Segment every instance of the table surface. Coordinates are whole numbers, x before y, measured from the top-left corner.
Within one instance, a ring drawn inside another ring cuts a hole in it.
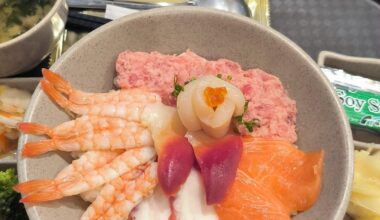
[[[271,27],[277,30],[295,42],[315,60],[321,50],[328,50],[348,55],[356,56],[380,58],[380,0],[269,0],[270,4],[270,13]],[[42,76],[39,69],[49,67],[49,57],[32,70],[12,77],[37,77]],[[66,37],[73,38],[69,45],[87,33],[85,30],[76,29],[68,26],[66,32]]]
[[[283,0],[270,0],[270,6],[271,26],[295,42],[303,49],[314,59],[316,60],[320,51],[324,50],[328,50],[348,55],[380,58],[380,0]]]

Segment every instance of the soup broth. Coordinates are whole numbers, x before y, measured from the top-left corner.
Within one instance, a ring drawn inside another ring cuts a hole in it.
[[[20,35],[28,30],[38,23],[49,11],[54,3],[54,0],[0,0],[0,43],[2,43],[12,39]]]

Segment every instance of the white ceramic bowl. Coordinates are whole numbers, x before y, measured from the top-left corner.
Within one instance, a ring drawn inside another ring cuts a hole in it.
[[[173,7],[143,11],[111,22],[88,34],[69,49],[50,69],[59,73],[75,87],[84,91],[101,92],[112,90],[115,71],[115,62],[119,53],[127,49],[134,51],[157,51],[167,54],[178,54],[189,48],[196,53],[209,59],[226,58],[239,62],[244,69],[256,67],[274,74],[279,77],[292,98],[296,100],[298,112],[297,119],[298,147],[305,151],[325,149],[325,156],[322,191],[318,200],[312,208],[296,216],[295,220],[341,220],[345,213],[350,193],[353,171],[353,150],[352,137],[348,122],[334,90],[313,60],[295,44],[279,33],[267,27],[262,26],[248,18],[220,11],[193,7]],[[73,160],[66,152],[51,152],[35,158],[23,158],[18,154],[18,173],[20,182],[41,178],[52,178]],[[27,211],[31,220],[55,220],[80,219],[81,214],[89,206],[77,196],[73,196],[59,200],[34,206],[27,205]],[[32,121],[54,126],[70,119],[64,111],[56,105],[37,87],[25,117],[25,121]],[[19,142],[19,154],[26,142],[33,141],[41,138],[31,135],[22,135]]]

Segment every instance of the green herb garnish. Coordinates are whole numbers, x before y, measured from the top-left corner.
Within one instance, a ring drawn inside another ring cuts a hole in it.
[[[257,126],[260,126],[260,120],[255,118],[248,121],[244,120],[243,117],[244,113],[247,111],[249,102],[247,99],[244,106],[244,111],[242,115],[235,116],[234,118],[237,123],[240,124],[244,125],[249,132],[253,132],[253,128]]]
[[[232,76],[230,75],[228,75],[227,78],[227,80],[230,80],[228,81],[232,80]]]
[[[180,92],[184,91],[184,87],[181,85],[177,83],[177,78],[175,75],[174,80],[174,89],[171,94],[172,96],[177,97],[179,97],[177,96],[181,93]]]
[[[243,114],[248,110],[248,106],[249,102],[247,99],[245,102]]]
[[[246,127],[249,132],[253,132],[253,128],[260,125],[260,123],[259,119],[253,118],[255,119],[253,119],[249,121],[243,121],[244,126]]]
[[[243,115],[238,115],[240,116],[235,116],[234,119],[235,119],[237,123],[242,124],[243,124]]]
[[[260,124],[260,120],[255,118],[248,121],[247,121],[243,119],[243,115],[238,115],[240,116],[235,116],[234,118],[237,123],[240,124],[244,125],[249,132],[253,132],[253,128],[259,126]]]
[[[217,74],[216,76],[221,79],[222,78],[222,74]]]

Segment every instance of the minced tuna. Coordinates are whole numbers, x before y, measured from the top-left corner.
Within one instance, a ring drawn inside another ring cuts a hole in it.
[[[115,83],[118,87],[127,89],[139,87],[160,94],[165,104],[171,105],[175,105],[175,98],[171,95],[174,85],[174,79],[176,78],[178,84],[184,84],[185,82],[200,76],[210,74],[215,75],[229,81],[241,90],[249,102],[247,111],[244,115],[244,120],[259,119],[260,125],[255,127],[251,134],[244,126],[238,126],[240,133],[261,137],[280,137],[295,143],[297,137],[295,128],[296,118],[296,103],[288,95],[282,84],[278,78],[259,69],[242,70],[239,64],[230,60],[225,59],[221,59],[214,61],[209,61],[190,51],[177,55],[166,55],[156,52],[147,53],[141,52],[124,51],[118,57],[116,63],[116,74]]]

